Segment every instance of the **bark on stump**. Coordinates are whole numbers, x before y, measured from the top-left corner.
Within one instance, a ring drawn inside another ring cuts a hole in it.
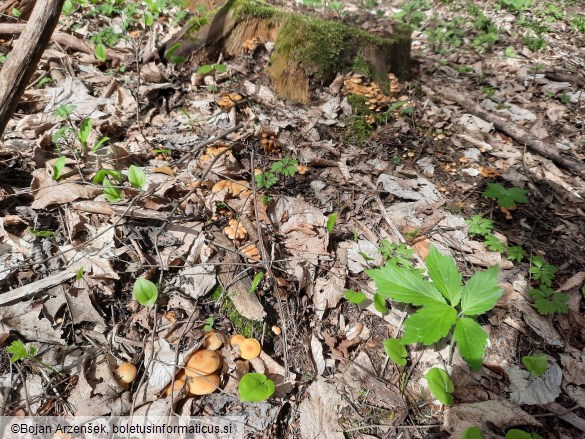
[[[407,79],[410,62],[411,30],[408,26],[398,23],[389,24],[389,32],[381,35],[370,33],[334,20],[290,12],[250,0],[229,0],[225,5],[206,18],[194,18],[176,35],[161,48],[162,57],[172,61],[186,58],[196,52],[203,49],[210,53],[219,50],[227,56],[241,55],[252,40],[255,44],[275,43],[267,72],[272,79],[275,91],[281,97],[298,103],[307,103],[310,98],[310,82],[325,84],[331,82],[338,73],[354,70],[358,65],[363,73],[367,73],[384,88],[388,83],[387,72],[393,73],[401,79]]]

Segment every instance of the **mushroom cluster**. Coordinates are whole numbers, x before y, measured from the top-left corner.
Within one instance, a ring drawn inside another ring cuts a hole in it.
[[[345,94],[353,94],[363,96],[367,98],[366,104],[369,110],[375,112],[379,112],[388,108],[392,102],[396,102],[396,98],[393,98],[384,94],[379,85],[375,82],[370,82],[362,75],[353,75],[344,80],[344,90]],[[397,79],[392,73],[388,73],[388,77],[390,84],[390,92],[395,93],[399,91]]]
[[[219,372],[222,362],[222,357],[218,351],[223,344],[224,339],[221,333],[212,330],[204,336],[203,344],[204,348],[198,350],[191,355],[187,361],[183,369],[178,372],[172,385],[167,386],[165,393],[168,397],[172,394],[177,396],[186,393],[197,396],[210,394],[219,388],[221,381]],[[247,338],[240,334],[231,337],[230,342],[231,347],[238,349],[240,358],[247,360],[252,360],[258,357],[261,352],[261,347],[259,341],[253,338]]]
[[[241,241],[246,238],[247,234],[246,230],[241,224],[239,220],[235,219],[230,219],[229,225],[224,228],[224,232],[229,239],[232,240],[236,239]]]
[[[237,181],[221,180],[214,184],[211,190],[215,193],[227,189],[229,196],[234,197],[244,197],[249,195],[251,191],[247,188],[248,184],[245,180]]]
[[[276,139],[276,135],[274,133],[266,132],[262,132],[261,135],[261,143],[263,147],[264,150],[268,153],[274,152],[279,150],[279,146]]]
[[[260,259],[259,251],[256,245],[252,243],[250,243],[240,248],[240,252],[247,256],[247,260],[251,263],[255,263],[259,261]]]
[[[234,107],[237,103],[243,99],[243,98],[240,94],[234,93],[227,93],[222,95],[221,95],[218,101],[218,105],[220,106],[222,110],[227,111]]]

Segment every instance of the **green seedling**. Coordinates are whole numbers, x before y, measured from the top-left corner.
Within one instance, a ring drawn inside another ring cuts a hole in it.
[[[547,263],[541,258],[537,256],[530,257],[530,263],[531,265],[529,270],[531,275],[532,279],[540,282],[546,286],[551,287],[555,274],[558,270],[558,267],[552,264]]]
[[[468,232],[469,236],[481,236],[485,237],[491,234],[493,229],[494,221],[486,218],[484,218],[480,215],[475,215],[465,221],[469,225]]]
[[[215,323],[215,321],[213,317],[209,317],[205,320],[205,324],[203,328],[204,332],[209,332],[212,330]]]
[[[107,51],[105,45],[101,43],[100,43],[96,45],[95,50],[95,54],[94,52],[96,59],[97,59],[102,62],[105,62],[107,58]]]
[[[448,374],[443,369],[437,368],[431,368],[424,377],[426,378],[431,392],[435,398],[445,405],[452,405],[454,401],[452,393],[454,392],[454,385]]]
[[[505,243],[500,240],[500,239],[493,235],[489,235],[485,237],[485,241],[484,242],[487,248],[492,251],[500,253],[505,253],[507,249],[507,247]]]
[[[534,306],[541,315],[549,315],[557,313],[568,313],[568,305],[569,297],[565,294],[559,291],[555,291],[550,287],[545,285],[541,285],[537,288],[533,288],[529,290],[529,294],[534,301]]]
[[[395,362],[399,366],[405,366],[407,363],[407,353],[406,349],[404,345],[400,340],[393,338],[389,338],[384,340],[383,345],[385,352],[391,360]]]
[[[513,47],[507,47],[504,53],[507,58],[515,58],[517,57],[517,53]]]
[[[85,270],[84,267],[80,267],[78,271],[77,270],[75,278],[77,282],[78,281],[82,279],[85,274]]]
[[[278,175],[282,175],[286,177],[293,177],[298,171],[297,164],[298,166],[298,161],[289,157],[284,157],[283,159],[273,163],[269,171],[264,172],[255,176],[256,183],[258,187],[268,189],[275,185],[278,181]]]
[[[380,294],[379,293],[375,293],[373,298],[373,302],[375,309],[379,312],[385,315],[388,311],[386,304],[385,298]]]
[[[532,373],[536,377],[543,375],[545,373],[548,366],[548,358],[546,354],[540,354],[532,356],[526,356],[522,357],[522,362],[528,371]]]
[[[503,7],[513,12],[522,12],[526,10],[532,6],[532,0],[498,0],[498,6]]]
[[[55,234],[53,231],[45,230],[38,230],[30,228],[26,230],[33,236],[37,237],[46,238],[55,236]]]
[[[416,271],[416,269],[412,262],[414,255],[414,250],[405,243],[397,244],[387,240],[382,240],[379,247],[379,251],[386,263],[394,266],[401,267]]]
[[[523,247],[519,246],[510,246],[507,250],[507,256],[509,260],[514,261],[520,262],[521,261],[526,257],[526,252]]]
[[[528,203],[528,199],[526,196],[528,190],[516,187],[506,188],[499,183],[487,183],[487,189],[482,195],[487,198],[496,199],[499,206],[508,209],[515,208],[518,203],[523,204]]]
[[[257,291],[258,287],[264,276],[264,272],[260,271],[255,276],[251,284],[251,286],[249,290],[250,295],[251,294]]]
[[[334,228],[337,218],[337,212],[335,212],[329,216],[326,225],[326,229],[329,234],[331,234]]]
[[[461,439],[485,439],[479,428],[475,427],[469,427],[461,434]]]
[[[155,304],[157,300],[158,296],[158,287],[152,282],[140,276],[135,282],[133,288],[133,293],[135,298],[141,305],[146,306],[151,306]]]
[[[54,372],[57,372],[53,367],[37,359],[36,357],[38,350],[34,345],[25,346],[21,340],[14,340],[10,345],[6,347],[6,350],[9,355],[9,359],[11,364],[23,360],[29,360]]]
[[[134,165],[130,165],[128,169],[128,180],[132,187],[138,189],[142,189],[146,186],[147,178],[143,168]]]
[[[529,433],[519,429],[511,429],[506,432],[505,439],[544,439],[542,436],[535,432]]]
[[[53,175],[52,176],[53,180],[57,181],[61,178],[63,174],[63,170],[66,162],[66,157],[64,156],[60,156],[54,163],[52,167],[53,171]]]
[[[497,266],[476,273],[463,285],[462,278],[452,257],[442,255],[434,246],[430,246],[429,254],[425,262],[432,282],[425,280],[419,275],[406,268],[388,264],[378,269],[367,270],[366,273],[374,280],[378,293],[388,299],[416,306],[421,308],[407,318],[404,325],[404,332],[401,340],[405,344],[422,343],[426,345],[434,344],[452,332],[452,346],[456,343],[457,348],[472,369],[477,370],[481,366],[489,336],[475,320],[476,317],[492,309],[503,293],[503,289],[498,286],[499,271]]]
[[[359,305],[360,304],[365,301],[367,297],[364,293],[360,292],[357,292],[353,290],[345,290],[344,295],[345,299],[352,303]]]
[[[196,73],[201,75],[205,75],[219,73],[223,73],[227,71],[226,65],[222,64],[207,64],[202,66],[198,69]]]
[[[247,373],[239,380],[238,389],[240,396],[240,401],[245,402],[261,402],[266,400],[275,392],[275,385],[273,381],[267,378],[264,374],[258,373]]]

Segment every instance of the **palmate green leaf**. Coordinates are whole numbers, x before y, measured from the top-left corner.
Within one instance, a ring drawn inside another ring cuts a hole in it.
[[[454,401],[452,394],[454,390],[454,386],[448,374],[443,369],[437,368],[431,368],[425,376],[428,382],[429,388],[434,397],[438,399],[442,403],[446,405],[452,405]]]
[[[383,343],[384,349],[389,358],[393,361],[399,366],[405,366],[407,363],[407,353],[406,349],[404,345],[399,339],[389,338],[385,339]]]
[[[454,338],[457,344],[457,347],[462,357],[470,366],[473,370],[477,370],[481,367],[488,339],[488,335],[483,329],[475,320],[468,318],[459,318],[455,324]]]
[[[493,266],[486,270],[478,272],[468,280],[462,292],[461,305],[461,314],[469,316],[482,314],[492,309],[495,305],[497,301],[503,294],[503,290],[498,285],[499,270],[497,266]]]
[[[509,209],[513,207],[518,203],[527,203],[528,199],[526,196],[527,190],[518,187],[506,188],[499,183],[487,183],[487,190],[482,194],[484,197],[496,199],[499,206]]]
[[[462,277],[458,270],[454,260],[451,256],[442,255],[434,245],[430,245],[429,254],[426,259],[426,265],[428,269],[430,277],[437,288],[453,307],[458,305],[460,300],[463,286],[462,281]]]
[[[399,267],[386,264],[383,268],[366,270],[366,273],[374,280],[378,293],[387,298],[400,302],[418,306],[441,304],[446,304],[446,301],[437,288],[414,273]]]
[[[522,362],[528,371],[529,371],[535,376],[540,376],[545,373],[548,366],[548,356],[545,354],[539,354],[531,356],[526,356],[522,357]]]
[[[410,315],[406,320],[404,324],[404,334],[401,340],[404,344],[418,343],[419,342],[428,345],[435,343],[447,335],[457,319],[457,310],[446,304],[435,303],[435,304],[421,308],[415,313]]]

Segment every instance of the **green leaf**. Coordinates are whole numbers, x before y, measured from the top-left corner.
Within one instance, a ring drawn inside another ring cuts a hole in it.
[[[238,389],[240,396],[240,400],[243,402],[259,402],[267,400],[275,391],[275,386],[273,381],[268,379],[264,374],[258,373],[247,373],[239,380]]]
[[[99,184],[103,182],[105,177],[107,176],[111,177],[117,181],[121,181],[122,177],[122,173],[119,171],[107,169],[102,169],[96,173],[92,181],[93,181],[94,184]]]
[[[96,59],[97,59],[102,62],[105,62],[107,58],[107,51],[105,45],[102,43],[100,43],[96,45],[95,50],[95,54],[94,52]]]
[[[108,202],[117,202],[121,200],[122,196],[122,192],[120,188],[114,187],[107,175],[103,180],[103,190],[104,196]]]
[[[110,138],[106,136],[103,137],[96,143],[92,149],[92,152],[96,153],[105,142],[110,140]]]
[[[399,302],[406,303],[417,306],[440,304],[445,304],[446,300],[435,286],[424,280],[416,274],[406,269],[387,264],[383,268],[366,270],[366,273],[373,279],[379,293],[385,297]]]
[[[428,382],[429,388],[434,397],[442,403],[446,405],[452,405],[454,401],[452,394],[454,390],[454,386],[448,374],[443,369],[437,368],[431,368],[425,376]]]
[[[326,227],[327,231],[329,234],[333,231],[337,218],[337,212],[335,212],[329,216],[327,222]]]
[[[201,75],[205,75],[212,72],[214,69],[213,65],[211,65],[207,64],[200,67],[196,72],[196,73]],[[166,52],[168,53],[164,56],[168,56],[170,52]]]
[[[55,116],[60,117],[66,119],[72,114],[76,107],[76,105],[72,104],[60,104],[55,111]]]
[[[508,247],[507,252],[508,259],[512,261],[516,261],[520,262],[521,261],[525,258],[526,254],[525,250],[520,246],[510,246],[512,247]]]
[[[484,242],[487,248],[492,251],[500,253],[502,253],[506,252],[507,248],[506,244],[500,240],[500,239],[493,235],[490,235],[485,237],[485,241]]]
[[[404,334],[401,341],[406,344],[416,343],[420,342],[426,345],[432,344],[440,340],[448,334],[457,319],[457,310],[446,304],[435,303],[434,305],[424,307],[408,317],[404,323]]]
[[[264,272],[260,271],[255,276],[251,284],[249,291],[250,294],[255,292],[257,289],[264,276]]]
[[[407,363],[407,353],[406,349],[404,345],[400,340],[392,338],[384,339],[383,346],[385,351],[389,358],[393,361],[399,366],[405,366]]]
[[[19,18],[21,15],[21,14],[20,10],[16,8],[12,8],[11,13],[15,18]]]
[[[53,168],[53,177],[52,175],[53,180],[57,181],[61,178],[63,174],[63,170],[66,162],[66,156],[62,156],[55,160],[55,161],[52,168]]]
[[[489,219],[484,218],[479,215],[475,215],[465,221],[469,225],[468,234],[471,236],[475,235],[484,236],[488,235],[492,232],[493,226],[494,221]]]
[[[142,189],[145,187],[147,179],[143,168],[134,165],[130,165],[128,172],[128,180],[132,186],[137,189]]]
[[[550,315],[556,313],[568,313],[568,304],[569,298],[566,294],[559,291],[555,291],[547,285],[540,285],[538,289],[533,289],[529,290],[529,294],[535,301],[534,306],[541,315]]]
[[[77,133],[78,138],[82,144],[82,145],[86,146],[87,145],[87,141],[91,132],[92,124],[92,120],[88,118],[86,118],[81,121]]]
[[[462,357],[470,366],[474,370],[478,370],[481,366],[488,341],[488,335],[481,326],[475,320],[468,318],[459,318],[455,324],[454,339],[457,344],[457,347]]]
[[[511,429],[506,432],[505,439],[544,439],[542,436],[537,433],[529,433],[519,429]]]
[[[368,256],[366,253],[362,252],[358,252],[358,254],[364,258],[365,262],[373,261],[375,259],[373,258]]]
[[[485,439],[479,428],[475,427],[467,427],[469,428],[465,429],[461,436],[461,439]]]
[[[480,315],[492,309],[503,293],[503,289],[499,288],[498,282],[499,270],[497,266],[493,266],[486,270],[478,272],[468,280],[463,290],[461,302],[461,313],[468,316],[473,315]]]
[[[256,175],[255,178],[256,183],[259,188],[264,188],[268,189],[278,182],[278,180],[276,176],[271,172],[263,172],[263,173]]]
[[[425,262],[428,269],[429,275],[436,287],[449,302],[453,306],[457,306],[460,301],[463,287],[461,274],[458,270],[454,260],[451,256],[442,255],[434,245],[430,245],[429,252]]]
[[[345,290],[344,295],[345,299],[352,303],[359,305],[360,304],[366,299],[366,295],[365,294],[361,292],[357,292],[353,290]]]
[[[36,230],[28,227],[27,231],[32,235],[36,237],[44,237],[42,238],[51,237],[55,235],[56,234],[52,231],[46,230]]]
[[[223,73],[227,71],[227,67],[223,64],[215,64],[214,67],[215,71],[219,73]]]
[[[135,282],[133,288],[133,293],[135,298],[141,305],[146,306],[150,306],[156,303],[158,296],[158,289],[156,285],[152,282],[140,276]]]
[[[555,274],[558,269],[556,266],[545,262],[544,260],[537,256],[533,256],[530,260],[531,266],[529,270],[534,280],[538,280],[547,286],[551,286]]]
[[[77,270],[76,275],[75,277],[77,281],[81,280],[85,274],[85,272],[84,267],[80,267],[78,271]]]
[[[215,321],[213,317],[208,317],[205,321],[206,323],[203,328],[204,332],[210,332],[213,328]]]
[[[487,183],[487,190],[482,194],[484,197],[496,199],[499,206],[509,209],[515,207],[517,203],[527,203],[528,199],[526,195],[528,191],[519,187],[506,188],[502,185],[498,183]]]
[[[375,293],[373,299],[374,306],[377,311],[385,315],[388,311],[385,301],[385,298],[381,295],[379,293]]]
[[[529,371],[535,376],[540,376],[545,373],[548,366],[548,359],[547,355],[543,353],[544,354],[539,354],[531,356],[526,356],[522,357],[522,362],[528,371]]]
[[[6,347],[6,351],[10,354],[10,363],[15,363],[16,361],[30,357],[30,354],[21,340],[14,340],[10,345]]]
[[[289,157],[285,157],[281,160],[273,163],[271,167],[271,171],[276,174],[281,173],[286,176],[290,177],[294,176],[297,172],[298,168],[297,169],[298,161]]]

